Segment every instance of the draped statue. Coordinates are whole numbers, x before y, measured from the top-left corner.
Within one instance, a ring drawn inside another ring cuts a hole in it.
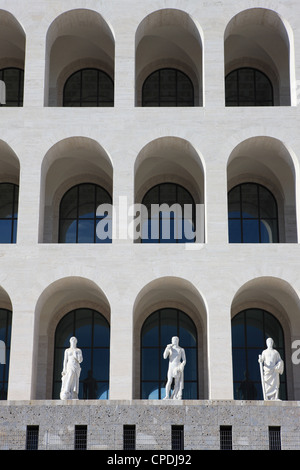
[[[71,337],[70,342],[70,348],[66,349],[64,355],[63,367],[62,376],[62,385],[60,395],[61,400],[68,399],[78,399],[79,387],[79,379],[81,371],[80,365],[83,360],[82,352],[77,346],[77,340],[75,337]]]
[[[273,347],[274,342],[272,338],[268,338],[266,342],[267,346],[267,350],[266,348],[259,357],[258,361],[260,365],[261,379],[263,391],[264,400],[279,400],[280,375],[284,372],[284,363],[279,354]]]

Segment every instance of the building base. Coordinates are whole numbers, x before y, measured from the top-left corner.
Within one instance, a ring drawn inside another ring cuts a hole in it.
[[[0,404],[0,450],[21,450],[30,447],[31,431],[36,439],[35,449],[48,450],[73,450],[76,445],[76,439],[83,435],[86,449],[91,450],[122,450],[126,444],[126,430],[132,430],[131,449],[142,450],[172,450],[174,443],[171,430],[181,430],[181,445],[184,450],[220,450],[223,429],[229,430],[232,450],[266,450],[270,448],[270,430],[276,429],[281,450],[300,450],[300,402],[286,401],[271,402],[253,401],[184,400],[180,401],[140,400],[125,401],[105,400],[37,400],[35,401],[7,401]]]

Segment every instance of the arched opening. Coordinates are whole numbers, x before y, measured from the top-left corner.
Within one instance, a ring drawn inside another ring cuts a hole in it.
[[[90,224],[96,226],[98,221],[103,218],[103,213],[94,212],[98,202],[112,200],[113,178],[113,170],[111,160],[107,153],[98,142],[88,138],[76,136],[64,139],[50,148],[43,161],[41,170],[40,233],[39,238],[41,242],[50,243],[57,243],[59,239],[59,225],[61,200],[65,194],[64,206],[65,210],[63,218],[70,219],[64,227],[71,229],[79,226],[73,223],[76,220],[90,219]],[[77,194],[79,186],[82,190],[83,197],[81,205],[81,201],[70,196]],[[93,216],[89,217],[91,206],[93,206]],[[85,227],[89,224],[86,220]],[[82,210],[80,215],[78,209]]]
[[[185,350],[186,364],[184,368],[184,386],[182,399],[198,399],[198,368],[197,349],[198,345],[197,336],[197,330],[194,323],[185,312],[174,308],[162,308],[152,313],[144,322],[141,332],[141,399],[163,399],[166,394],[166,388],[168,365],[168,360],[163,360],[163,353],[167,345],[171,343],[172,337],[176,336],[180,339],[179,346]]]
[[[272,338],[274,342],[274,347],[279,353],[282,360],[286,363],[285,352],[284,335],[282,327],[276,317],[265,310],[260,308],[249,308],[238,313],[232,320],[232,346],[233,368],[234,394],[234,399],[241,400],[259,400],[263,399],[263,395],[260,371],[258,365],[258,357],[266,347],[266,342],[267,338]],[[287,393],[286,375],[285,370],[280,377],[280,399],[287,400]]]
[[[166,8],[151,13],[142,21],[137,29],[135,41],[136,47],[136,106],[143,106],[142,91],[146,78],[151,76],[151,81],[146,85],[151,87],[151,94],[148,93],[149,102],[146,106],[174,106],[174,89],[178,106],[202,106],[202,40],[199,27],[194,19],[184,11]],[[160,105],[155,101],[151,101],[151,95],[155,91],[160,79],[164,79],[163,91],[160,87]],[[189,90],[191,81],[194,91],[192,104],[190,98],[190,93],[186,87],[188,83]],[[163,69],[163,77],[160,73]]]
[[[83,353],[83,361],[81,365],[80,384],[81,397],[91,398],[91,390],[93,385],[98,386],[94,389],[93,396],[96,392],[96,399],[103,399],[108,397],[108,381],[110,334],[110,306],[105,294],[94,281],[77,276],[70,276],[55,281],[44,289],[37,302],[35,313],[36,349],[34,369],[36,386],[35,399],[50,399],[58,396],[61,384],[60,380],[63,365],[62,360],[63,351],[70,346],[69,341],[71,336],[76,336],[78,341],[77,346]]]
[[[17,242],[17,226],[18,216],[19,194],[19,182],[20,166],[19,161],[16,155],[9,145],[5,141],[0,141],[0,244],[2,243],[9,244]]]
[[[8,395],[9,379],[9,371],[10,359],[11,343],[12,323],[13,315],[11,302],[9,297],[6,291],[0,286],[0,345],[1,349],[0,362],[0,400],[6,400]]]
[[[25,33],[19,22],[17,20],[12,14],[4,10],[0,10],[0,96],[0,106],[18,107],[23,106],[24,80],[25,56],[25,48],[26,38]]]
[[[264,74],[272,84],[273,92],[274,105],[279,106],[286,106],[291,104],[291,71],[292,67],[291,60],[292,40],[290,36],[290,32],[286,27],[286,23],[275,11],[263,8],[250,8],[239,13],[231,19],[226,28],[224,36],[225,64],[225,77],[235,70],[240,69],[245,70],[246,68],[255,69]],[[243,84],[244,90],[243,95],[248,97],[254,93],[252,89],[256,82],[253,75],[245,75],[246,79]],[[263,106],[269,105],[269,101],[257,100],[256,105]],[[253,105],[248,102],[242,100],[239,105],[242,106]],[[260,82],[261,90],[267,85]]]
[[[183,242],[192,241],[203,243],[205,239],[204,196],[204,171],[201,157],[191,144],[183,139],[175,137],[162,137],[149,143],[139,152],[135,164],[135,204],[142,204],[143,213],[140,220],[147,220],[144,226],[141,222],[141,228],[149,228],[149,222],[151,218],[150,209],[156,210],[159,203],[166,204],[171,210],[166,212],[166,220],[172,217],[172,205],[177,207],[181,229],[178,233],[184,235],[176,238]],[[135,237],[136,242],[143,240],[143,232],[139,237]],[[166,236],[167,243],[172,241],[172,236]],[[186,212],[186,224],[183,219],[184,213],[184,204]],[[153,229],[157,223],[153,222]],[[157,238],[152,240],[157,243]],[[167,209],[166,205],[163,210]]]
[[[231,308],[232,320],[232,343],[234,390],[236,399],[241,399],[242,395],[252,397],[251,399],[262,399],[262,393],[258,355],[267,348],[266,341],[267,337],[271,337],[275,342],[274,347],[280,354],[284,362],[284,373],[280,378],[281,382],[280,391],[282,399],[297,400],[299,396],[300,385],[297,364],[292,361],[293,345],[293,339],[299,337],[300,325],[300,305],[299,298],[293,287],[287,281],[271,276],[265,276],[249,280],[242,285],[234,297]]]
[[[64,86],[67,80],[73,73],[78,72],[83,69],[98,69],[104,72],[114,81],[114,52],[115,54],[114,37],[111,28],[100,14],[95,11],[80,8],[65,12],[55,19],[48,29],[47,36],[46,49],[45,104],[48,106],[63,106],[63,94]],[[77,79],[83,77],[78,74]],[[94,78],[87,75],[87,79]]]
[[[228,192],[229,229],[235,228],[235,232],[229,233],[230,238],[233,233],[238,234],[238,238],[233,237],[232,241],[245,242],[250,240],[257,242],[262,241],[286,243],[297,243],[296,183],[296,171],[293,156],[281,141],[272,137],[262,136],[248,138],[237,145],[231,153],[228,162],[227,170]],[[243,209],[246,215],[244,226],[248,226],[248,235],[242,240],[240,235]],[[259,237],[259,225],[266,235],[265,240]],[[256,237],[250,232],[256,223]],[[243,197],[247,198],[244,205]]]
[[[206,320],[206,308],[201,295],[189,281],[174,277],[164,277],[152,281],[141,290],[136,299],[134,307],[134,341],[133,345],[134,357],[134,365],[133,392],[134,398],[157,399],[164,398],[166,375],[166,371],[168,367],[168,360],[163,359],[163,352],[167,345],[171,343],[173,335],[179,337],[179,346],[184,348],[186,355],[186,363],[184,375],[184,395],[187,399],[198,398],[205,398],[208,392],[207,369]]]
[[[80,366],[81,370],[79,380],[79,399],[108,399],[109,395],[109,362],[110,340],[110,330],[109,323],[103,315],[95,310],[88,308],[78,308],[67,313],[59,322],[56,328],[55,334],[53,384],[53,393],[52,398],[57,400],[60,396],[61,386],[61,375],[64,355],[66,348],[70,347],[70,338],[75,336],[78,342],[77,345],[82,351],[83,361]]]

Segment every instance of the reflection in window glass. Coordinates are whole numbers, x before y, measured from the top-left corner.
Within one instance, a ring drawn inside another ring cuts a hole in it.
[[[110,243],[112,239],[112,216],[111,211],[98,211],[99,206],[104,204],[111,205],[112,201],[110,196],[106,190],[101,187],[94,184],[84,183],[75,186],[68,190],[61,200],[59,222],[59,243]]]
[[[274,347],[279,353],[284,362],[284,337],[282,327],[276,318],[271,314],[264,310],[256,308],[243,310],[232,319],[232,351],[233,365],[234,399],[261,400],[263,398],[258,357],[266,347],[266,341],[269,336],[274,340]],[[281,399],[286,399],[286,377],[284,372],[280,377],[280,393]]]
[[[271,192],[263,186],[255,183],[245,183],[234,187],[228,194],[228,211],[229,243],[276,243],[279,241],[278,232],[278,219],[277,204],[275,199]]]
[[[63,106],[68,107],[112,107],[114,104],[114,87],[113,80],[104,72],[97,69],[90,68],[88,69],[83,69],[76,72],[69,77],[65,84],[63,94]]]
[[[172,183],[163,183],[155,186],[147,192],[142,201],[142,205],[146,208],[146,213],[142,215],[142,224],[141,243],[191,243],[195,242],[195,204],[191,195],[186,189],[179,185]]]
[[[0,183],[0,243],[5,243],[9,244],[16,243],[17,231],[18,207],[18,201],[19,189],[17,185],[10,183]]]
[[[194,92],[193,85],[189,77],[179,70],[170,68],[163,68],[165,69],[160,69],[154,72],[144,81],[142,92],[142,106],[147,107],[159,107],[194,106]]]
[[[77,346],[82,350],[83,358],[81,365],[81,370],[79,388],[79,398],[86,399],[108,399],[109,389],[109,362],[110,330],[109,325],[106,319],[98,312],[94,310],[86,308],[80,308],[70,312],[62,318],[57,327],[55,337],[54,373],[53,380],[53,398],[58,400],[61,388],[61,376],[64,352],[70,345],[69,341],[72,336],[76,337],[78,341]]]
[[[0,400],[7,400],[8,384],[9,367],[10,355],[11,329],[12,321],[12,312],[6,309],[0,309],[0,341],[1,353],[0,376]]]
[[[263,73],[258,70],[250,68],[241,68],[231,72],[226,76],[225,83],[225,88],[226,106],[274,106],[273,97],[273,87],[268,77]]]
[[[22,69],[11,67],[13,68],[6,68],[0,70],[0,80],[4,81],[5,87],[5,104],[0,104],[0,106],[15,107],[23,107],[23,100],[24,78],[24,72]]]
[[[184,371],[184,382],[183,399],[197,399],[198,395],[197,338],[196,328],[193,322],[185,313],[180,310],[172,308],[165,308],[154,312],[147,318],[143,325],[141,335],[141,399],[159,399],[164,398],[167,378],[168,360],[163,358],[163,353],[167,344],[170,344],[172,336],[179,336],[179,344],[185,351],[187,362]]]

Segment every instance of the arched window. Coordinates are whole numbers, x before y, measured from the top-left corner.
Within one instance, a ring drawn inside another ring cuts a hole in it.
[[[114,104],[114,85],[113,81],[108,74],[100,70],[92,68],[86,68],[73,73],[66,81],[63,92],[63,106],[68,107],[112,107]]]
[[[0,70],[0,79],[5,85],[4,89],[0,92],[4,91],[5,95],[5,103],[1,100],[0,106],[15,107],[23,107],[23,100],[24,78],[24,71],[21,69],[13,67],[9,68],[5,68]]]
[[[272,84],[268,77],[262,72],[253,68],[240,68],[231,72],[226,76],[225,83],[225,90],[226,106],[274,106],[273,95],[273,89]]]
[[[184,382],[183,399],[198,399],[197,336],[196,328],[190,317],[181,310],[172,308],[163,308],[152,313],[146,320],[143,325],[141,332],[141,399],[159,399],[164,398],[168,366],[168,359],[163,359],[163,352],[167,345],[170,344],[173,336],[179,336],[179,346],[185,349],[186,359],[186,365],[184,371]]]
[[[9,367],[10,351],[11,332],[12,318],[12,312],[6,309],[0,308],[0,332],[1,350],[0,373],[0,400],[7,400],[8,384]]]
[[[229,239],[229,243],[274,243],[278,242],[278,213],[276,200],[270,191],[262,185],[254,183],[243,183],[230,190],[228,196]]]
[[[0,243],[16,243],[17,229],[18,207],[18,196],[19,190],[18,186],[12,183],[0,183]]]
[[[61,386],[61,375],[63,364],[63,358],[65,350],[70,347],[69,341],[72,336],[76,337],[78,342],[76,346],[82,350],[83,358],[81,365],[81,370],[79,388],[79,398],[84,399],[108,399],[109,387],[109,361],[110,331],[109,324],[102,314],[92,309],[86,308],[80,308],[70,312],[63,317],[57,326],[55,334],[54,368],[53,383],[53,398],[58,399],[60,394]]]
[[[195,204],[192,196],[185,188],[177,184],[171,183],[163,183],[155,186],[147,192],[142,201],[145,213],[142,214],[142,236],[141,241],[144,243],[186,243],[195,241]]]
[[[65,193],[61,201],[60,207],[59,224],[59,243],[106,243],[111,242],[111,212],[101,212],[97,209],[104,204],[111,205],[112,199],[106,190],[96,184],[88,183],[83,183],[73,187]],[[103,230],[99,230],[99,224],[103,225]]]
[[[234,399],[244,399],[259,400],[263,399],[260,371],[258,357],[266,347],[266,338],[271,337],[274,341],[274,347],[279,353],[284,362],[284,337],[282,327],[276,318],[271,314],[263,309],[255,308],[251,308],[242,311],[235,316],[232,321],[232,347],[233,365]],[[286,399],[286,378],[284,372],[280,377],[280,399]]]
[[[184,73],[176,69],[170,68],[163,68],[151,73],[146,79],[143,85],[142,94],[142,106],[147,107],[157,107],[194,106],[194,92],[193,85],[189,77]]]

